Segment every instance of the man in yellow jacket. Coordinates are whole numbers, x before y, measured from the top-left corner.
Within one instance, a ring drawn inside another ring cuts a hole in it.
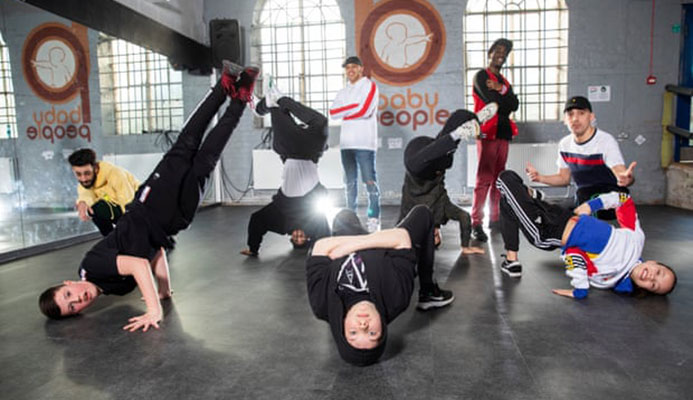
[[[75,175],[80,184],[78,188],[78,197],[76,202],[79,218],[83,221],[91,220],[97,227],[102,235],[106,236],[112,231],[118,219],[125,212],[125,205],[131,202],[139,185],[138,181],[131,173],[124,169],[104,161],[96,161],[96,154],[92,149],[78,149],[71,154],[68,160]]]

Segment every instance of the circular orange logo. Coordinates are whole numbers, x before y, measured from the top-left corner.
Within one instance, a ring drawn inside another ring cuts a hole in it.
[[[47,101],[54,103],[63,103],[69,101],[84,90],[88,75],[86,59],[86,53],[79,39],[71,32],[69,28],[59,24],[49,23],[40,26],[31,31],[25,42],[22,55],[22,61],[23,71],[27,82],[34,93]]]
[[[436,69],[442,59],[444,52],[446,39],[444,26],[439,14],[429,3],[419,0],[392,0],[379,3],[370,11],[361,28],[360,35],[362,46],[359,53],[370,73],[379,80],[391,85],[402,86],[413,84],[424,79]]]

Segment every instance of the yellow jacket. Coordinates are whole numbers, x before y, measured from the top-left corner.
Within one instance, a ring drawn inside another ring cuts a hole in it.
[[[85,188],[80,184],[78,187],[78,198],[76,202],[84,201],[89,206],[100,200],[104,200],[110,203],[118,205],[124,213],[125,205],[132,201],[139,184],[137,180],[131,173],[124,169],[104,161],[98,161],[99,169],[95,184],[89,189]]]

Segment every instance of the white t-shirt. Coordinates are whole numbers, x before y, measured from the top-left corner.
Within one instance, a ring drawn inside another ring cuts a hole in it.
[[[566,136],[559,141],[558,156],[556,163],[559,169],[569,168],[573,179],[578,187],[607,184],[616,186],[616,179],[611,168],[617,165],[624,165],[624,161],[617,142],[612,135],[604,131],[597,129],[594,135],[586,142],[577,144],[572,134]]]
[[[300,197],[305,195],[316,187],[319,182],[319,178],[317,164],[310,160],[292,159],[287,159],[284,164],[282,172],[282,181],[281,190],[284,195],[288,197]]]

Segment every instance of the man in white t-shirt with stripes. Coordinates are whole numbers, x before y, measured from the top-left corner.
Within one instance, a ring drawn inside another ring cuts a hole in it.
[[[380,195],[377,180],[376,166],[377,136],[377,109],[379,96],[377,86],[367,77],[363,75],[363,65],[360,59],[354,55],[347,58],[343,64],[348,81],[347,86],[338,92],[329,110],[331,119],[342,119],[340,139],[341,159],[345,174],[346,196],[347,207],[355,212],[357,207],[358,185],[357,174],[360,169],[361,179],[366,185],[368,196],[368,227],[369,233],[380,229]]]
[[[571,177],[577,186],[576,205],[581,204],[596,196],[613,191],[628,193],[627,187],[634,183],[633,170],[636,165],[633,161],[627,169],[617,142],[612,135],[594,126],[593,122],[595,118],[589,100],[581,96],[574,96],[567,101],[564,108],[564,123],[572,133],[562,139],[559,143],[557,164],[558,172],[553,175],[542,175],[529,162],[525,170],[531,181],[543,183],[552,186],[564,186],[570,184]],[[597,216],[602,219],[615,219],[612,209],[599,212]]]

